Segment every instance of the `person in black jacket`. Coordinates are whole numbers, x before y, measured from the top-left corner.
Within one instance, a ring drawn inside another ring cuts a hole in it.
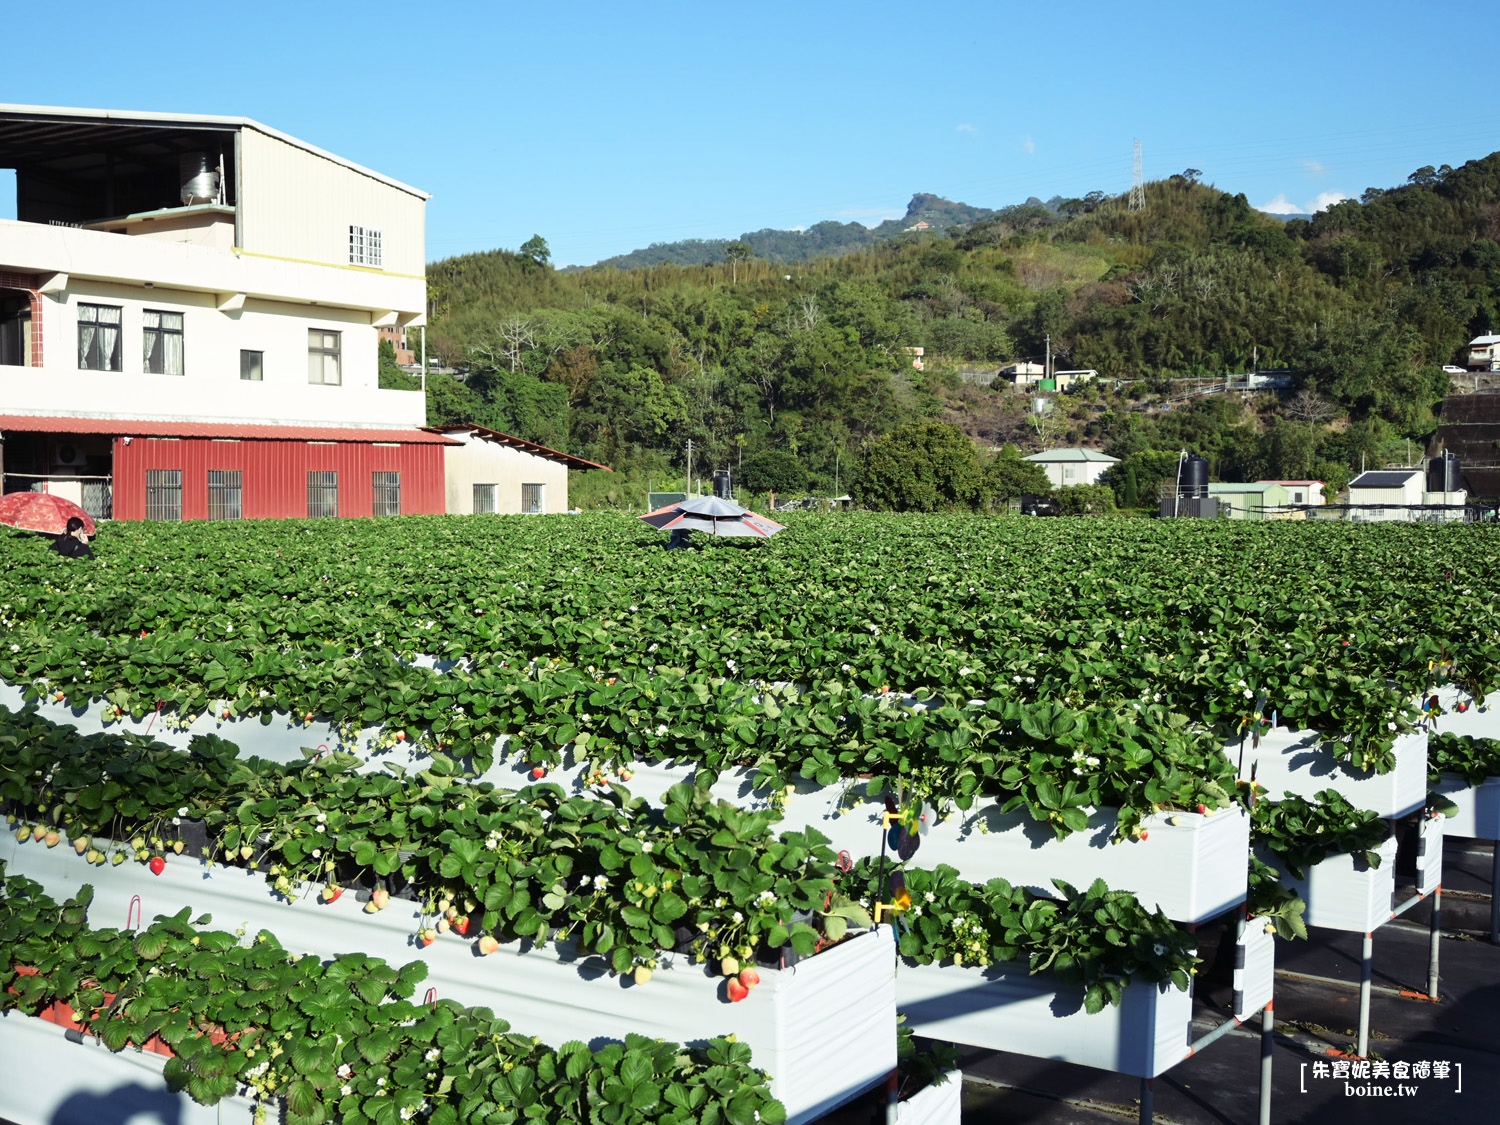
[[[80,517],[70,517],[64,531],[58,535],[50,545],[50,549],[68,558],[92,558],[92,551],[88,544],[88,537],[84,529],[84,522]]]

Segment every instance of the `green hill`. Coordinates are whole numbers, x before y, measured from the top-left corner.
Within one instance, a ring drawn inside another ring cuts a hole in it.
[[[694,438],[698,465],[755,464],[759,454],[789,454],[810,484],[832,486],[870,438],[922,417],[952,420],[982,444],[1088,444],[1125,456],[1185,448],[1206,454],[1224,479],[1317,476],[1331,480],[1407,436],[1423,436],[1447,387],[1440,365],[1454,361],[1468,338],[1500,321],[1500,153],[1455,168],[1421,169],[1406,183],[1289,223],[1255,211],[1244,198],[1176,177],[1147,185],[1147,208],[1132,213],[1123,197],[1035,201],[990,212],[919,194],[907,214],[930,214],[935,230],[843,246],[838,223],[799,232],[789,245],[825,247],[805,259],[790,283],[773,242],[733,267],[723,260],[555,271],[504,250],[449,259],[428,267],[434,312],[428,348],[469,373],[466,383],[434,380],[433,417],[466,417],[641,473],[664,473],[681,463],[685,439]],[[1044,421],[1028,414],[1026,396],[959,380],[957,368],[994,371],[1004,360],[1041,357],[1049,342],[1058,366],[1096,369],[1120,388],[1097,387],[1067,398]],[[1247,371],[1255,364],[1297,371],[1293,395],[1171,403],[1172,378]],[[926,371],[911,368],[909,347],[925,348]]]

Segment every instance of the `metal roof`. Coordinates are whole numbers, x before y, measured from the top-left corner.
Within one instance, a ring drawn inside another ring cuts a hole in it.
[[[510,446],[532,454],[558,461],[575,468],[598,469],[613,472],[610,467],[597,463],[501,432],[472,424],[450,424],[443,426],[429,428],[436,433],[472,432],[497,443]]]
[[[1491,345],[1496,343],[1500,343],[1500,335],[1486,334],[1477,337],[1470,341],[1469,346]]]
[[[1421,470],[1411,469],[1410,470],[1368,471],[1362,474],[1350,483],[1349,488],[1394,488],[1403,486],[1414,477],[1421,478]]]
[[[0,415],[0,431],[99,434],[120,436],[347,442],[454,445],[459,444],[441,434],[422,429],[388,429],[183,422],[50,416]]]
[[[1080,462],[1117,463],[1119,459],[1096,450],[1081,448],[1060,448],[1026,456],[1024,460],[1040,462]]]
[[[1256,492],[1264,493],[1273,488],[1284,488],[1284,482],[1262,481],[1260,482],[1213,482],[1206,485],[1210,494],[1221,493],[1230,494]]]
[[[134,149],[145,142],[165,153],[190,152],[203,144],[195,135],[207,132],[232,133],[248,127],[427,201],[430,194],[248,118],[242,117],[8,104],[0,103],[0,168],[68,158],[86,149],[91,152]]]

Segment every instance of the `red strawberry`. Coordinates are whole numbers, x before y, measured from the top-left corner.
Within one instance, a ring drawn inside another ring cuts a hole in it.
[[[434,929],[426,928],[418,932],[417,939],[419,945],[425,948],[430,945],[436,940],[437,933]]]
[[[729,979],[727,986],[727,993],[731,1002],[738,1002],[746,998],[749,994],[749,990],[745,985],[741,984],[738,978]]]
[[[737,979],[742,986],[747,990],[752,989],[758,985],[761,979],[759,973],[753,969],[745,969],[739,975]]]
[[[539,780],[545,777],[547,773],[546,767],[539,765],[532,769],[531,774],[533,778]]]
[[[152,873],[159,876],[164,871],[165,865],[164,857],[156,856],[150,860],[148,865]]]
[[[1197,808],[1197,811],[1201,814],[1206,814],[1208,810],[1207,809],[1206,805],[1200,803]]]
[[[462,915],[452,921],[452,927],[459,935],[466,935],[469,928],[470,921],[468,915]]]
[[[1140,840],[1145,841],[1148,837],[1150,832],[1146,831],[1142,831],[1140,834]]]
[[[322,892],[322,896],[325,902],[330,904],[337,901],[343,892],[342,888],[336,885],[329,885],[324,888]]]

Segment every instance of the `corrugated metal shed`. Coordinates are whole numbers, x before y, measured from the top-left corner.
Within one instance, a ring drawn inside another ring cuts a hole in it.
[[[563,463],[574,469],[597,469],[614,472],[609,466],[597,463],[501,432],[470,424],[455,424],[430,428],[435,432],[444,434],[465,432],[477,434],[491,441]]]

